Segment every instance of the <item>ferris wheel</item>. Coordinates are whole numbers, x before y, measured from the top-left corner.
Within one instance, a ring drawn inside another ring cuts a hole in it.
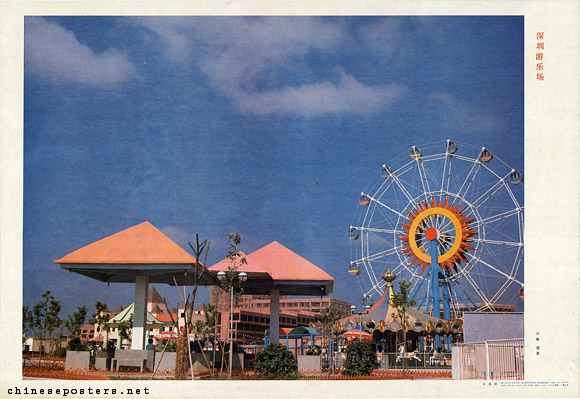
[[[397,275],[397,282],[404,278],[411,283],[410,292],[416,308],[427,314],[447,319],[460,317],[464,311],[496,311],[505,309],[504,305],[517,305],[523,296],[524,215],[522,174],[508,166],[489,149],[447,140],[447,142],[411,147],[409,151],[383,165],[373,180],[362,193],[348,233],[351,240],[351,261],[348,272],[358,280],[364,297],[376,302],[384,295],[386,282],[380,277],[389,269]]]

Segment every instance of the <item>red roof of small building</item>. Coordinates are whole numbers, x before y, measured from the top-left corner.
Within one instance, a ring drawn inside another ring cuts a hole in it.
[[[248,263],[252,262],[257,264],[269,273],[273,280],[304,280],[309,281],[316,280],[333,281],[334,278],[318,267],[287,248],[277,242],[272,243],[254,252],[247,256]]]
[[[54,262],[56,263],[93,264],[194,264],[196,259],[148,222],[144,222],[95,242],[77,250]]]
[[[168,313],[156,313],[155,312],[154,317],[161,322],[167,323],[171,323],[172,321],[178,321],[177,314],[173,314],[173,320],[172,319],[172,315],[171,315]]]

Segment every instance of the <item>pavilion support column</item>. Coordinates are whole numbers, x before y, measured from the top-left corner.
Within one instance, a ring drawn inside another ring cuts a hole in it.
[[[272,289],[270,293],[270,337],[269,344],[279,344],[279,299],[280,291],[277,289]]]
[[[131,349],[137,350],[141,350],[145,349],[145,342],[147,325],[146,324],[149,276],[137,276],[136,278],[134,308],[133,323],[132,336],[132,342]]]

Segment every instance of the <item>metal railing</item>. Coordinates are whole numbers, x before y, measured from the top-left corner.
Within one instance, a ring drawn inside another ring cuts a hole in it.
[[[499,340],[470,343],[457,344],[452,346],[452,350],[454,362],[452,370],[453,374],[453,379],[510,380],[524,380],[524,339],[513,339],[511,340]]]
[[[443,368],[450,369],[452,364],[451,353],[447,353],[417,352],[407,352],[405,360],[407,369],[439,369]],[[384,354],[380,352],[377,355],[377,360],[378,368],[383,369],[403,369],[403,355],[399,352],[386,352]],[[337,354],[334,360],[335,368],[342,368],[343,365],[346,359],[346,354]]]

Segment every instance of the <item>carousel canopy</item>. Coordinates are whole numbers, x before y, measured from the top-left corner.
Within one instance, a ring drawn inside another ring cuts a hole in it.
[[[369,310],[368,314],[362,315],[362,325],[355,326],[359,321],[359,314],[355,314],[351,316],[341,319],[339,323],[341,329],[345,329],[352,328],[349,332],[361,329],[368,331],[372,331],[383,328],[387,330],[397,331],[404,328],[398,317],[397,312],[389,303],[394,291],[391,285],[384,293],[380,300]],[[456,320],[444,320],[425,314],[414,308],[408,308],[406,311],[408,329],[417,332],[441,332],[448,328],[449,332],[459,332],[461,329],[461,323]]]

